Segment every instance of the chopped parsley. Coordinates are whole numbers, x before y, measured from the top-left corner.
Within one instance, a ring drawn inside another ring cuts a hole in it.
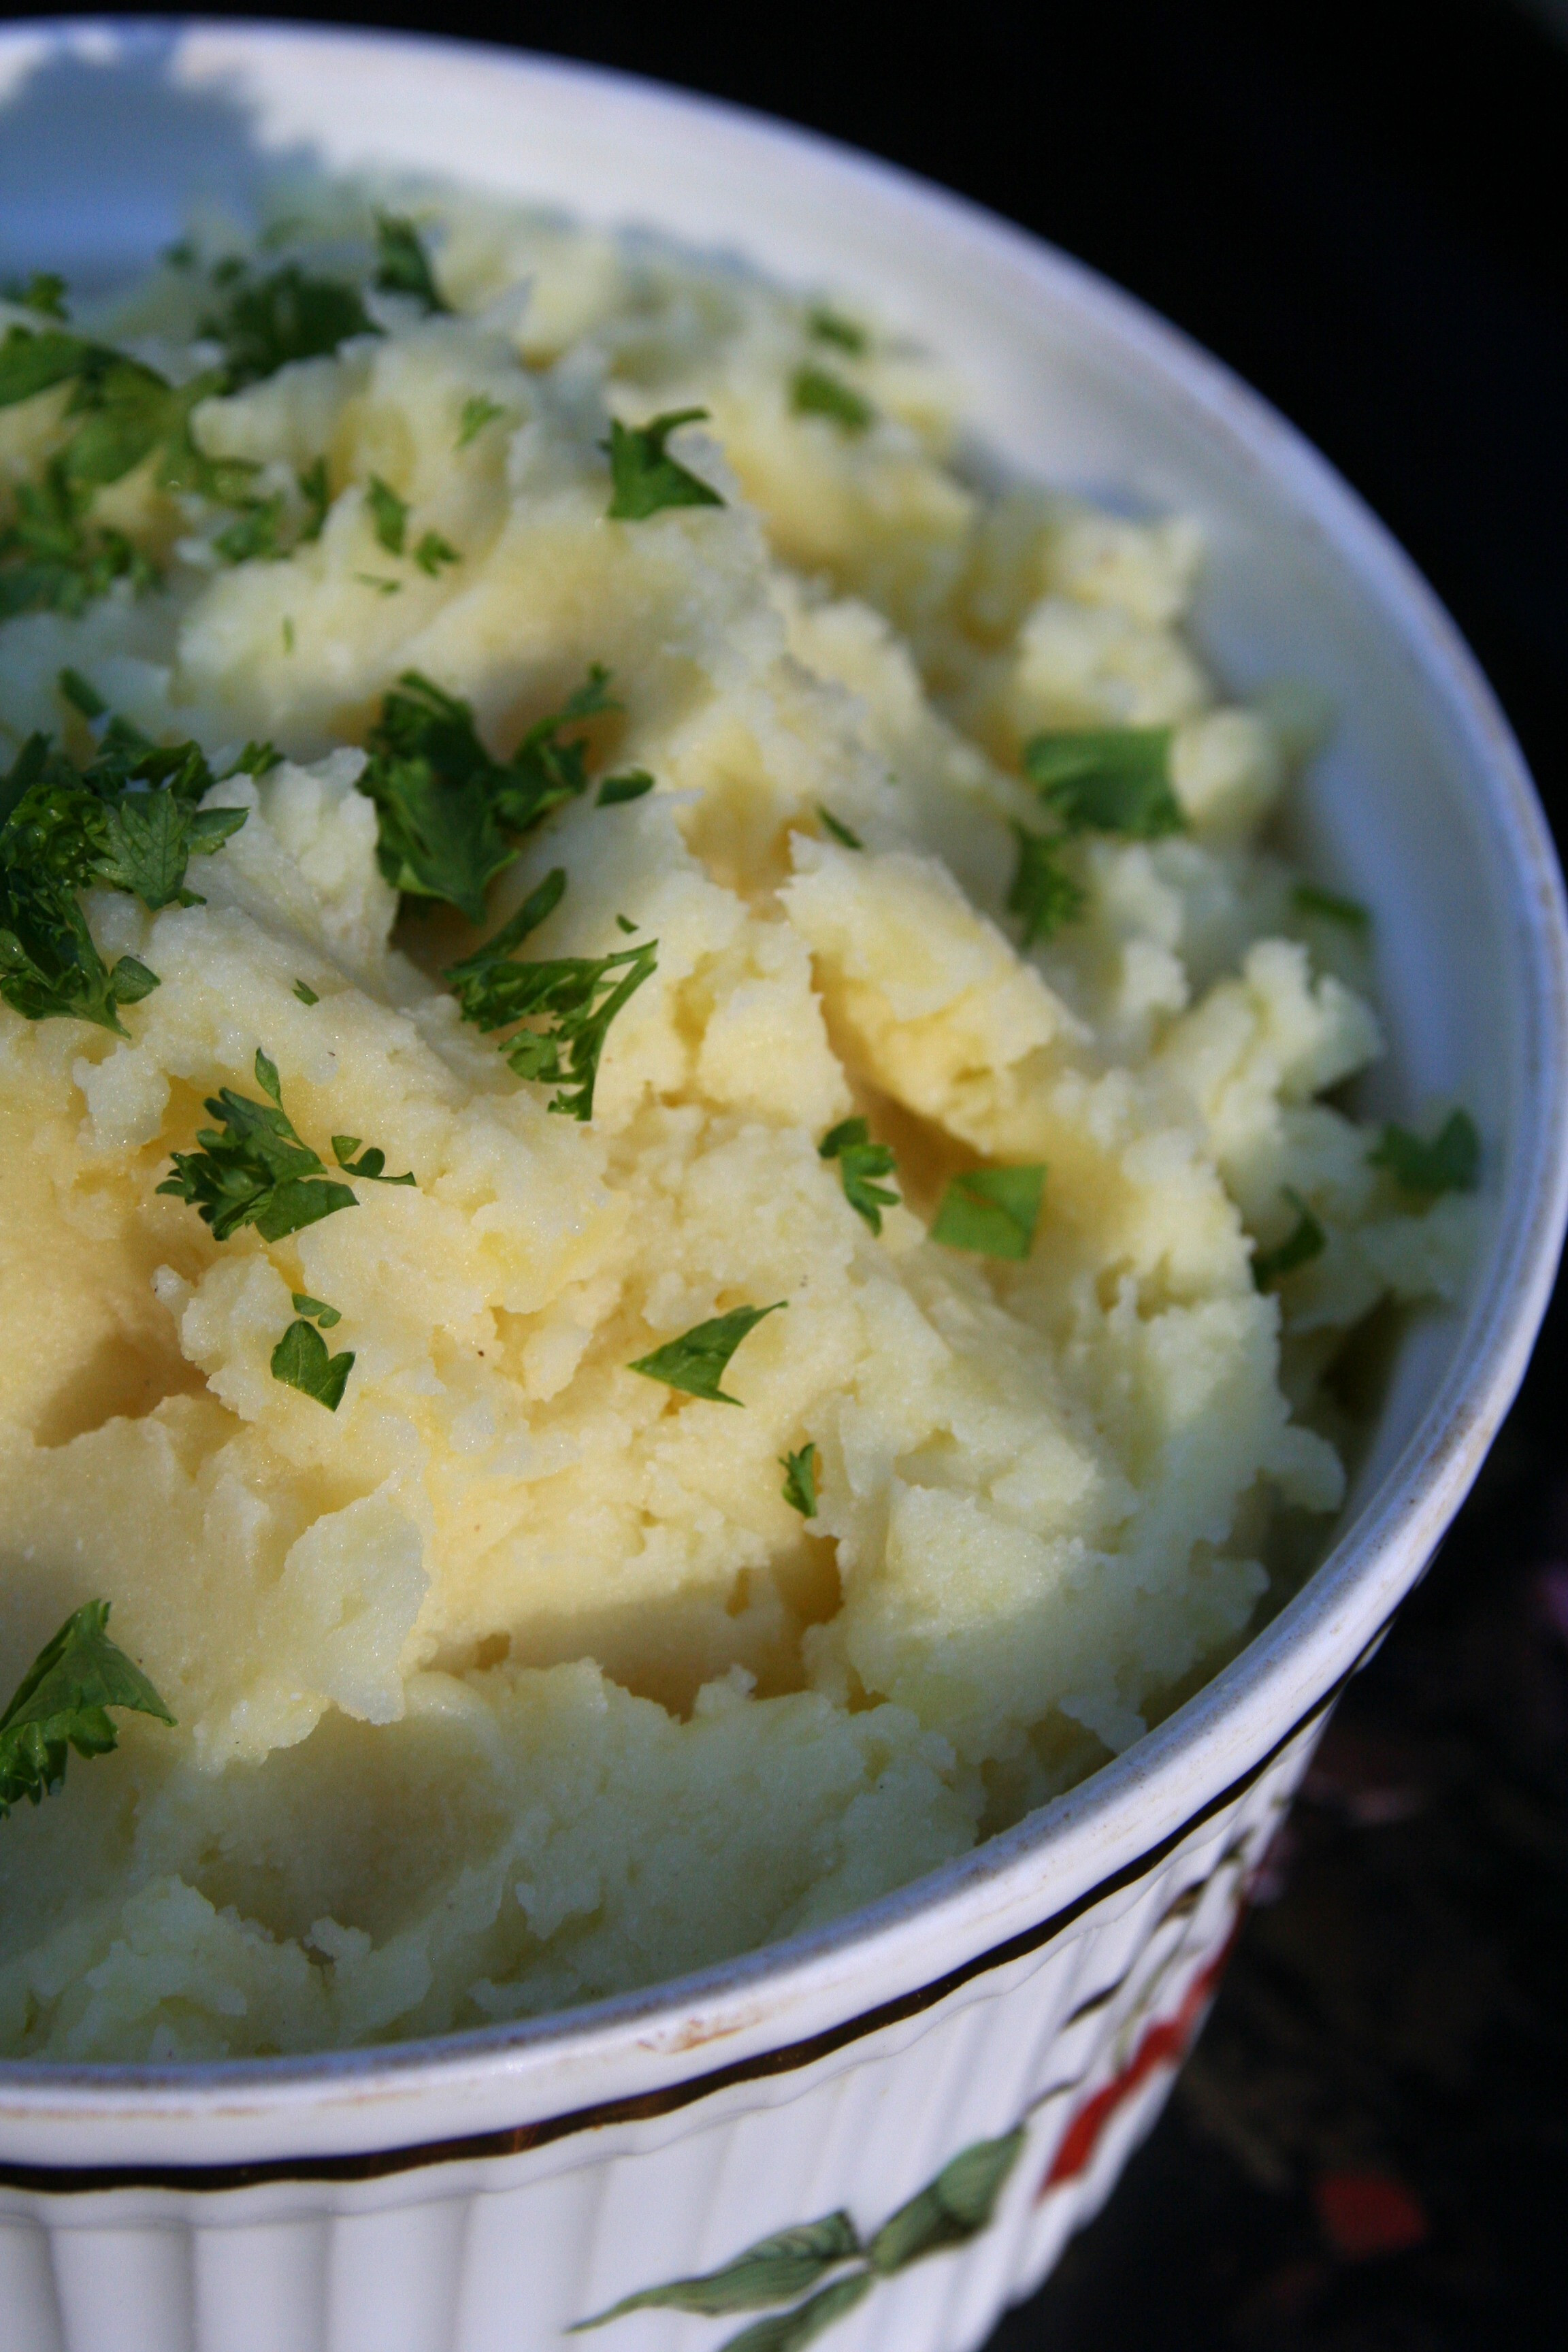
[[[359,583],[370,586],[385,597],[401,592],[403,583],[397,579],[363,572],[356,572],[353,576]]]
[[[375,222],[378,249],[378,265],[374,281],[377,290],[409,296],[421,303],[426,312],[447,312],[450,308],[440,296],[428,258],[413,224],[404,217],[378,214]]]
[[[68,317],[65,304],[66,280],[52,273],[33,272],[26,281],[8,281],[3,290],[5,300],[51,319],[64,320]]]
[[[366,492],[366,502],[372,516],[376,541],[386,551],[395,556],[404,552],[409,506],[377,475],[372,473]]]
[[[847,432],[857,434],[868,430],[875,421],[876,411],[864,397],[826,370],[809,364],[797,369],[791,382],[791,405],[796,414],[826,416]]]
[[[202,811],[196,804],[216,780],[195,743],[158,748],[119,719],[111,720],[93,760],[79,771],[40,734],[31,736],[0,785],[0,997],[28,1020],[74,1016],[125,1035],[118,1007],[142,1000],[160,982],[135,956],[106,967],[89,929],[78,894],[90,886],[124,889],[153,911],[166,905],[202,903],[184,883],[189,858],[216,851],[247,821],[244,809]]]
[[[1097,830],[1149,840],[1184,829],[1186,822],[1170,781],[1169,763],[1172,729],[1162,727],[1062,731],[1036,735],[1024,749],[1023,762],[1026,774],[1070,831]]]
[[[671,433],[683,425],[707,419],[710,411],[700,406],[659,414],[643,427],[628,427],[612,419],[608,441],[600,445],[609,455],[613,493],[606,515],[612,520],[643,520],[668,508],[701,506],[721,507],[726,503],[720,494],[669,456],[665,446]]]
[[[784,1500],[805,1518],[815,1517],[817,1510],[817,1496],[816,1478],[816,1449],[814,1442],[809,1442],[797,1453],[787,1453],[779,1458],[779,1465],[785,1473],[782,1490]]]
[[[1018,845],[1018,861],[1005,903],[1008,911],[1022,917],[1022,946],[1026,949],[1052,936],[1060,926],[1079,917],[1088,902],[1086,891],[1058,865],[1059,841],[1016,824],[1012,827]]]
[[[816,340],[829,343],[853,356],[861,356],[868,350],[868,337],[863,329],[825,306],[818,306],[810,312],[807,323],[810,333]]]
[[[622,804],[641,798],[655,788],[655,777],[644,770],[632,770],[605,778],[595,799],[595,805],[601,807]]]
[[[137,593],[155,582],[155,568],[121,530],[90,524],[85,517],[91,495],[71,483],[58,457],[50,461],[40,482],[16,484],[12,518],[0,528],[0,621],[26,612],[50,610],[75,616],[124,578]]]
[[[326,457],[321,455],[309,467],[296,474],[299,489],[306,509],[307,520],[299,535],[298,544],[319,540],[331,502],[331,495]]]
[[[174,1719],[149,1680],[106,1633],[110,1603],[96,1599],[77,1609],[38,1654],[0,1717],[0,1820],[24,1797],[35,1805],[63,1784],[70,1748],[85,1759],[113,1751],[119,1734],[107,1711],[110,1707],[134,1710],[173,1726]]]
[[[342,1319],[342,1311],[308,1294],[292,1293],[291,1302],[298,1315],[310,1318],[324,1329],[334,1328]]]
[[[1480,1139],[1474,1122],[1464,1109],[1455,1109],[1430,1142],[1397,1124],[1385,1125],[1380,1143],[1367,1155],[1371,1164],[1386,1170],[1399,1187],[1411,1193],[1430,1199],[1449,1191],[1468,1192],[1475,1190],[1479,1180]]]
[[[489,424],[507,415],[504,406],[484,394],[475,394],[466,398],[461,413],[459,433],[455,446],[459,451],[468,446]]]
[[[900,1204],[900,1194],[874,1180],[892,1174],[898,1162],[889,1146],[870,1142],[868,1121],[863,1118],[850,1118],[835,1126],[819,1145],[819,1156],[825,1160],[838,1160],[846,1201],[879,1236],[882,1228],[881,1207]]]
[[[281,541],[285,520],[285,499],[280,491],[263,499],[244,501],[237,520],[217,534],[213,542],[216,551],[226,562],[236,564],[255,559],[274,560],[283,551]]]
[[[276,1242],[339,1211],[359,1205],[350,1187],[329,1177],[321,1157],[300,1139],[282,1108],[277,1068],[259,1048],[254,1065],[257,1081],[271,1100],[261,1104],[225,1087],[205,1106],[220,1126],[197,1131],[195,1151],[172,1154],[175,1173],[156,1187],[158,1192],[185,1200],[223,1242],[246,1225],[254,1225],[263,1241]]]
[[[332,354],[343,341],[358,335],[380,333],[354,287],[340,280],[309,276],[296,262],[288,262],[263,278],[250,281],[244,264],[214,271],[214,284],[235,289],[225,304],[201,320],[199,332],[222,345],[225,362],[222,390],[230,393],[272,375],[287,363]]]
[[[765,1307],[742,1307],[702,1323],[627,1367],[669,1387],[703,1399],[738,1406],[744,1402],[725,1392],[719,1384],[733,1354],[754,1327],[768,1316],[787,1307],[787,1300]]]
[[[461,561],[459,553],[439,534],[433,530],[426,530],[413,553],[413,559],[416,565],[431,578],[437,577],[443,565],[455,565]]]
[[[1363,935],[1370,929],[1371,911],[1359,901],[1336,894],[1310,882],[1295,885],[1291,892],[1291,908],[1298,914],[1330,920]]]
[[[846,847],[858,851],[864,848],[863,842],[849,826],[837,818],[823,804],[816,803],[816,814],[823,825],[831,837]]]
[[[608,673],[595,665],[561,709],[535,722],[506,764],[492,759],[477,734],[470,707],[414,671],[404,673],[368,738],[369,761],[358,784],[378,809],[378,859],[386,879],[405,895],[437,899],[455,906],[475,924],[484,920],[486,886],[519,855],[519,839],[552,810],[586,789],[586,742],[563,731],[584,719],[616,707],[607,692]]]
[[[519,1029],[500,1048],[518,1077],[559,1087],[548,1108],[584,1121],[591,1118],[598,1066],[609,1027],[621,1009],[656,969],[658,940],[598,958],[512,961],[513,952],[558,905],[567,885],[563,868],[549,873],[508,922],[472,956],[446,971],[458,997],[462,1016],[486,1033],[536,1020],[542,1027]]]
[[[300,1003],[308,1007],[314,1006],[320,1003],[320,995],[302,980],[297,980],[294,984],[292,992]]]
[[[57,687],[61,698],[90,722],[106,715],[108,707],[89,681],[79,672],[67,666],[58,673]]]
[[[356,1359],[352,1349],[332,1355],[313,1323],[301,1318],[290,1323],[270,1355],[270,1367],[274,1379],[297,1390],[335,1412],[342,1399],[347,1381]],[[328,1310],[332,1321],[339,1319],[334,1312]]]
[[[1046,1175],[1043,1164],[978,1169],[951,1179],[931,1229],[931,1238],[946,1245],[999,1258],[1022,1261],[1029,1256],[1037,1226]]]
[[[1322,1254],[1328,1244],[1324,1228],[1298,1191],[1285,1186],[1283,1196],[1299,1217],[1295,1227],[1286,1238],[1273,1247],[1255,1253],[1252,1270],[1255,1285],[1259,1291],[1269,1290],[1284,1278]]]
[[[362,1138],[336,1133],[331,1139],[333,1153],[338,1165],[345,1173],[357,1179],[379,1181],[399,1186],[415,1186],[416,1179],[410,1171],[395,1178],[384,1175],[385,1153],[377,1147],[365,1148],[357,1162],[353,1156],[361,1150]]]

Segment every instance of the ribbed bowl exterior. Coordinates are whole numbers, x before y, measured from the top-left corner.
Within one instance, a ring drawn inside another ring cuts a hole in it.
[[[283,26],[76,20],[0,30],[0,268],[111,278],[172,238],[191,194],[245,195],[275,165],[385,163],[551,200],[589,219],[650,223],[900,320],[956,365],[976,433],[1026,472],[1201,518],[1212,547],[1196,619],[1204,647],[1238,691],[1281,674],[1316,679],[1340,722],[1296,809],[1300,845],[1377,910],[1378,997],[1392,1039],[1385,1109],[1405,1118],[1438,1092],[1468,1101],[1488,1142],[1480,1241],[1469,1298],[1408,1328],[1326,1560],[1228,1667],[1091,1780],[928,1879],[809,1937],[595,2009],[424,2045],[229,2066],[60,2068],[0,2062],[0,2345],[13,2352],[538,2352],[624,2298],[717,2271],[780,2231],[797,2232],[722,2288],[606,2320],[605,2352],[799,2352],[819,2336],[829,2352],[965,2352],[1107,2195],[1202,2021],[1255,1871],[1343,1679],[1375,1645],[1460,1503],[1518,1384],[1551,1287],[1568,1200],[1568,925],[1551,839],[1505,722],[1451,623],[1384,531],[1300,436],[1215,362],[1059,253],[872,160],[674,91],[504,52]]]
[[[0,2305],[8,2352],[547,2352],[576,2324],[642,2289],[714,2270],[763,2237],[845,2210],[864,2240],[963,2152],[1022,2132],[988,2218],[965,2242],[925,2253],[876,2282],[823,2333],[827,2352],[963,2352],[983,2341],[1003,2309],[1045,2277],[1069,2235],[1097,2210],[1160,2107],[1212,1999],[1255,1873],[1316,1743],[1321,1717],[1144,1869],[1037,1941],[982,1958],[961,1983],[818,2055],[781,2053],[775,2060],[622,2103],[642,2113],[588,2115],[542,2145],[480,2156],[434,2151],[362,2178],[284,2178],[229,2188],[0,2189]],[[612,2320],[594,2340],[609,2352],[708,2352],[766,2313],[716,2317],[655,2308]]]

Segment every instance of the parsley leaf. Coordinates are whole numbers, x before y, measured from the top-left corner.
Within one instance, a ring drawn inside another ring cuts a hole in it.
[[[1363,935],[1369,930],[1372,919],[1370,910],[1360,902],[1304,881],[1295,886],[1291,893],[1291,907],[1298,914],[1328,919]]]
[[[258,1048],[255,1063],[256,1077],[272,1103],[263,1105],[225,1087],[205,1106],[220,1127],[197,1130],[195,1151],[172,1154],[175,1173],[155,1189],[195,1206],[220,1242],[251,1223],[264,1241],[275,1242],[342,1209],[359,1205],[350,1187],[328,1177],[320,1156],[301,1140],[282,1108],[277,1068]]]
[[[535,723],[506,765],[493,760],[478,737],[470,707],[413,670],[404,673],[367,740],[371,757],[358,785],[377,805],[379,826],[378,860],[388,881],[406,895],[433,898],[456,906],[476,925],[484,919],[486,887],[519,855],[516,839],[586,786],[586,744],[582,739],[563,740],[564,728],[614,706],[606,691],[607,673],[596,665],[562,709]]]
[[[1480,1139],[1473,1120],[1464,1109],[1455,1109],[1430,1142],[1395,1124],[1386,1124],[1380,1143],[1368,1155],[1370,1164],[1388,1170],[1394,1181],[1408,1192],[1430,1198],[1449,1191],[1474,1192],[1479,1180]]]
[[[379,476],[372,473],[366,493],[366,501],[372,515],[376,541],[386,551],[400,556],[404,551],[409,507]]]
[[[385,1153],[376,1147],[366,1148],[357,1163],[352,1156],[361,1149],[362,1139],[345,1135],[333,1135],[331,1141],[335,1160],[343,1171],[353,1177],[402,1186],[414,1186],[416,1181],[411,1171],[396,1178],[384,1175]]]
[[[826,1160],[838,1159],[846,1200],[879,1236],[882,1228],[881,1207],[900,1204],[900,1194],[871,1180],[892,1174],[898,1162],[890,1147],[870,1142],[868,1121],[863,1118],[851,1118],[832,1128],[819,1147],[819,1156]]]
[[[230,393],[268,377],[289,362],[333,353],[342,342],[357,335],[380,333],[354,287],[338,280],[308,276],[296,262],[289,262],[261,279],[239,284],[226,306],[201,320],[199,331],[222,344],[226,361],[224,389]]]
[[[847,848],[859,851],[864,848],[863,841],[845,824],[831,814],[825,805],[817,803],[816,813],[822,824],[831,837]]]
[[[473,956],[447,970],[465,1017],[486,1033],[531,1019],[548,1024],[536,1029],[521,1029],[500,1048],[512,1071],[525,1080],[555,1086],[560,1089],[547,1108],[584,1121],[591,1118],[598,1066],[609,1027],[618,1013],[657,968],[657,940],[602,957],[511,961],[511,951],[545,919],[564,893],[566,876],[559,867],[550,873],[508,922]]]
[[[213,540],[214,550],[226,562],[234,565],[256,558],[271,559],[280,555],[285,501],[281,491],[263,499],[245,499],[237,518]]]
[[[334,1328],[342,1319],[342,1311],[307,1294],[291,1293],[291,1301],[298,1315],[308,1318],[315,1322],[323,1329]]]
[[[461,412],[459,435],[455,446],[459,451],[468,446],[488,424],[503,416],[507,413],[503,406],[484,394],[475,394],[466,399]]]
[[[290,1324],[271,1353],[270,1367],[274,1379],[292,1387],[335,1412],[342,1400],[347,1380],[356,1360],[354,1352],[347,1349],[333,1356],[312,1323],[300,1318]]]
[[[432,578],[437,577],[442,565],[454,565],[461,561],[460,555],[442,536],[432,530],[426,530],[413,553],[413,559],[418,567]]]
[[[294,984],[293,992],[297,999],[307,1007],[313,1006],[320,1003],[320,995],[302,980],[297,980]]]
[[[1125,728],[1044,733],[1032,738],[1022,754],[1025,772],[1071,830],[1093,829],[1146,840],[1185,829],[1186,821],[1173,789],[1169,773],[1171,728]]]
[[[1036,1231],[1046,1174],[1043,1164],[981,1169],[953,1177],[949,1182],[931,1230],[931,1238],[946,1245],[1001,1258],[1021,1261],[1028,1257]]]
[[[601,808],[636,801],[654,789],[655,777],[644,770],[632,770],[605,779],[596,796],[595,805]]]
[[[643,427],[628,427],[612,419],[608,441],[600,445],[610,456],[612,499],[606,513],[611,520],[644,520],[668,508],[689,506],[722,507],[726,502],[716,491],[668,455],[665,446],[669,435],[681,425],[707,419],[710,412],[700,406],[660,414]]]
[[[68,316],[65,305],[66,280],[52,273],[33,272],[25,282],[8,281],[4,289],[5,299],[45,316],[63,321]]]
[[[817,307],[811,311],[807,321],[810,333],[817,340],[832,344],[852,355],[859,356],[867,351],[868,339],[864,330],[826,307]]]
[[[185,906],[204,903],[200,895],[184,887],[189,858],[194,854],[211,855],[245,824],[248,812],[240,807],[199,810],[168,788],[125,793],[104,811],[105,843],[93,867],[93,879],[134,894],[153,912],[174,902]]]
[[[1006,909],[1023,918],[1022,946],[1026,949],[1049,937],[1063,924],[1079,917],[1087,903],[1087,893],[1057,864],[1058,842],[1015,824],[1012,828],[1018,845],[1017,865],[1005,903]]]
[[[123,532],[112,527],[89,525],[85,512],[91,497],[70,484],[59,456],[50,460],[40,482],[16,484],[12,519],[0,529],[0,621],[28,611],[56,611],[73,616],[107,592],[118,579],[127,579],[135,592],[153,584],[156,569]]]
[[[1252,1269],[1256,1287],[1260,1291],[1269,1290],[1286,1276],[1320,1255],[1327,1246],[1327,1236],[1321,1224],[1300,1193],[1290,1187],[1284,1187],[1282,1195],[1298,1214],[1298,1223],[1290,1234],[1273,1248],[1255,1252]]]
[[[39,1654],[0,1717],[0,1820],[24,1797],[36,1805],[63,1783],[70,1747],[85,1759],[114,1750],[119,1734],[106,1711],[110,1707],[135,1710],[172,1726],[175,1720],[148,1679],[106,1634],[110,1603],[97,1599],[76,1610]]]
[[[796,414],[826,416],[849,434],[866,432],[875,421],[876,411],[863,396],[826,370],[809,364],[797,369],[791,383],[791,405]]]
[[[106,715],[108,707],[90,684],[79,672],[67,666],[58,673],[57,685],[60,697],[88,720],[92,721]]]
[[[787,1453],[779,1458],[779,1464],[785,1473],[783,1488],[783,1496],[785,1502],[806,1518],[816,1517],[817,1507],[816,1475],[816,1449],[814,1442],[809,1442],[797,1453]]]
[[[704,1399],[739,1406],[744,1402],[724,1392],[719,1384],[734,1352],[754,1327],[768,1315],[784,1308],[788,1302],[783,1300],[764,1308],[742,1307],[704,1322],[631,1364],[628,1368],[676,1390]]]
[[[301,544],[319,540],[331,502],[331,496],[326,457],[321,455],[306,468],[298,472],[296,478],[300,496],[305,504],[307,519],[300,532],[297,543]]]
[[[449,311],[437,287],[431,266],[413,224],[405,218],[378,213],[375,221],[379,257],[374,283],[378,290],[411,296],[422,303],[426,312],[440,313]]]

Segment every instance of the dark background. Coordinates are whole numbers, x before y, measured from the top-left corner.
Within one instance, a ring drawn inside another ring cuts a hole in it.
[[[655,76],[798,121],[940,180],[1054,240],[1164,311],[1271,397],[1357,485],[1424,568],[1475,646],[1515,724],[1562,841],[1568,816],[1563,653],[1568,642],[1568,0],[1333,0],[926,8],[923,12],[790,0],[778,8],[524,4],[504,10],[339,6],[277,11],[499,39]],[[992,2352],[1447,2352],[1563,2345],[1568,2327],[1568,1467],[1560,1423],[1566,1320],[1560,1306],[1476,1494],[1382,1654],[1342,1702],[1191,2065],[1115,2199],[1037,2297],[1003,2322]]]

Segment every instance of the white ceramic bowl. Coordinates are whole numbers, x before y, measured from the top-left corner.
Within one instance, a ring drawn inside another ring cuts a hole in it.
[[[543,2021],[386,2050],[192,2068],[0,2066],[0,2333],[12,2352],[532,2352],[625,2294],[720,2264],[764,2235],[847,2210],[820,2248],[862,2244],[910,2198],[940,2182],[872,2251],[816,2267],[805,2242],[737,2316],[656,2309],[614,2322],[605,2352],[705,2352],[767,2313],[834,2291],[768,2345],[787,2352],[829,2325],[833,2351],[962,2352],[1043,2274],[1147,2126],[1206,2006],[1248,1879],[1342,1681],[1376,1643],[1464,1496],[1521,1377],[1553,1274],[1564,1216],[1565,937],[1562,885],[1545,826],[1510,733],[1464,645],[1398,549],[1323,462],[1256,397],[1170,329],[1058,254],[936,189],[801,133],[652,86],[505,53],[384,37],[249,25],[17,26],[0,34],[0,270],[47,265],[99,280],[141,262],[175,233],[189,194],[244,190],[280,163],[411,167],[741,250],[783,278],[834,286],[910,328],[956,364],[977,433],[1024,472],[1198,515],[1213,550],[1197,619],[1205,651],[1237,689],[1286,672],[1321,684],[1342,716],[1300,821],[1321,872],[1376,904],[1391,1109],[1447,1091],[1471,1105],[1488,1143],[1485,1238],[1466,1306],[1412,1324],[1331,1555],[1295,1601],[1199,1696],[1094,1779],[964,1859],[833,1927],[689,1979]]]

